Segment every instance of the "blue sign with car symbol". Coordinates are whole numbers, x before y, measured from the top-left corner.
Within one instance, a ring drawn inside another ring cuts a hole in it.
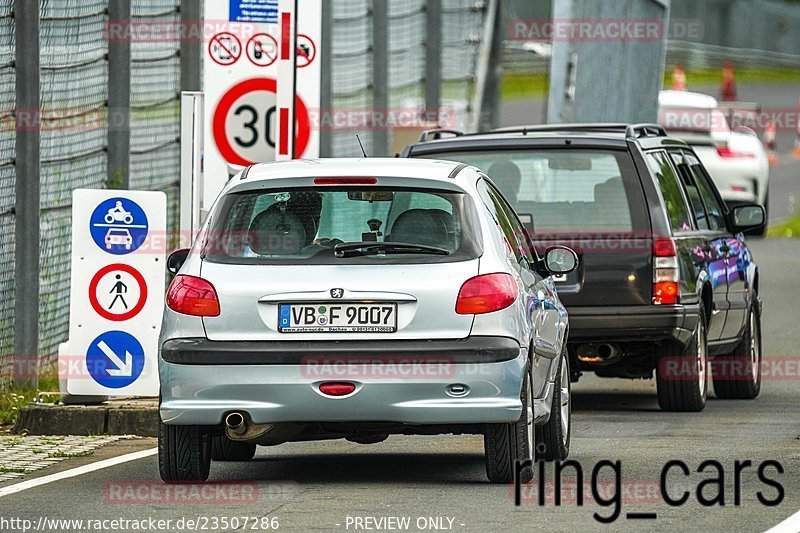
[[[143,209],[134,201],[120,197],[114,197],[101,202],[93,212],[90,218],[90,232],[95,243],[106,252],[116,255],[123,255],[133,252],[141,246],[147,237],[148,229],[147,217]]]

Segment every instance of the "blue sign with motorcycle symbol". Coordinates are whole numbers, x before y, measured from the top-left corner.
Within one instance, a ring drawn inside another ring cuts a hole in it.
[[[114,197],[101,202],[95,209],[90,218],[90,230],[93,241],[103,250],[114,255],[123,255],[133,252],[143,244],[147,236],[148,230],[147,216],[142,208],[132,200],[121,197]]]

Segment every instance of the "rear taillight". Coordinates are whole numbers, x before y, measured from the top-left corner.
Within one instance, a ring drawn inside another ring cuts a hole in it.
[[[510,274],[502,273],[493,273],[474,277],[466,281],[460,289],[456,304],[456,314],[482,314],[502,310],[513,304],[517,297],[517,286],[515,280]]]
[[[654,259],[652,304],[656,305],[666,305],[678,303],[678,291],[679,271],[677,255],[674,241],[669,238],[658,238],[653,241],[653,255]]]
[[[726,146],[721,146],[717,148],[718,155],[722,158],[755,158],[755,154],[752,153],[733,150]]]
[[[218,316],[220,312],[220,306],[216,291],[211,283],[201,278],[187,275],[178,275],[171,283],[167,292],[166,299],[167,306],[172,310],[183,314],[195,316]]]

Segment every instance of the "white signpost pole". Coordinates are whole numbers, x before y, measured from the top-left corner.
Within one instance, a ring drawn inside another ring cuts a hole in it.
[[[203,92],[185,91],[181,93],[181,162],[180,185],[180,247],[185,248],[190,246],[195,233],[199,228],[201,223],[200,214],[202,195],[202,173],[204,132],[203,109]]]

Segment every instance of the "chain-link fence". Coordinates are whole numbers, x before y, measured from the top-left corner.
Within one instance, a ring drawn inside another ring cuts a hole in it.
[[[333,100],[332,107],[336,110],[367,110],[373,108],[374,83],[373,2],[369,0],[333,0],[331,72]],[[441,94],[441,106],[453,120],[454,124],[444,124],[466,129],[475,82],[476,64],[486,9],[485,2],[473,0],[441,0],[441,69],[431,74],[438,78]],[[424,110],[426,71],[426,41],[429,3],[424,0],[392,0],[388,5],[387,27],[388,33],[388,93],[387,109],[374,110],[389,114],[415,109]],[[362,152],[354,135],[358,133],[367,153],[374,155],[391,155],[376,153],[373,143],[375,131],[387,127],[373,122],[360,131],[333,132],[331,136],[331,154],[340,157],[360,156]],[[392,131],[388,131],[388,145],[392,146]]]
[[[180,133],[179,129],[180,97],[180,44],[177,40],[133,41],[131,48],[131,111],[130,188],[144,190],[159,190],[167,193],[168,209],[168,229],[173,230],[178,228],[178,192],[180,173]],[[157,22],[162,25],[178,27],[180,20],[180,0],[137,0],[132,2],[132,18],[135,24],[140,26]]]
[[[0,4],[0,237],[0,299],[3,303],[0,307],[0,356],[9,355],[13,350],[15,286],[14,282],[15,222],[15,173],[14,169],[15,147],[14,109],[16,100],[14,59],[15,53],[15,29],[13,15],[13,0],[3,0]],[[9,357],[0,357],[0,391],[7,383],[11,373]]]

